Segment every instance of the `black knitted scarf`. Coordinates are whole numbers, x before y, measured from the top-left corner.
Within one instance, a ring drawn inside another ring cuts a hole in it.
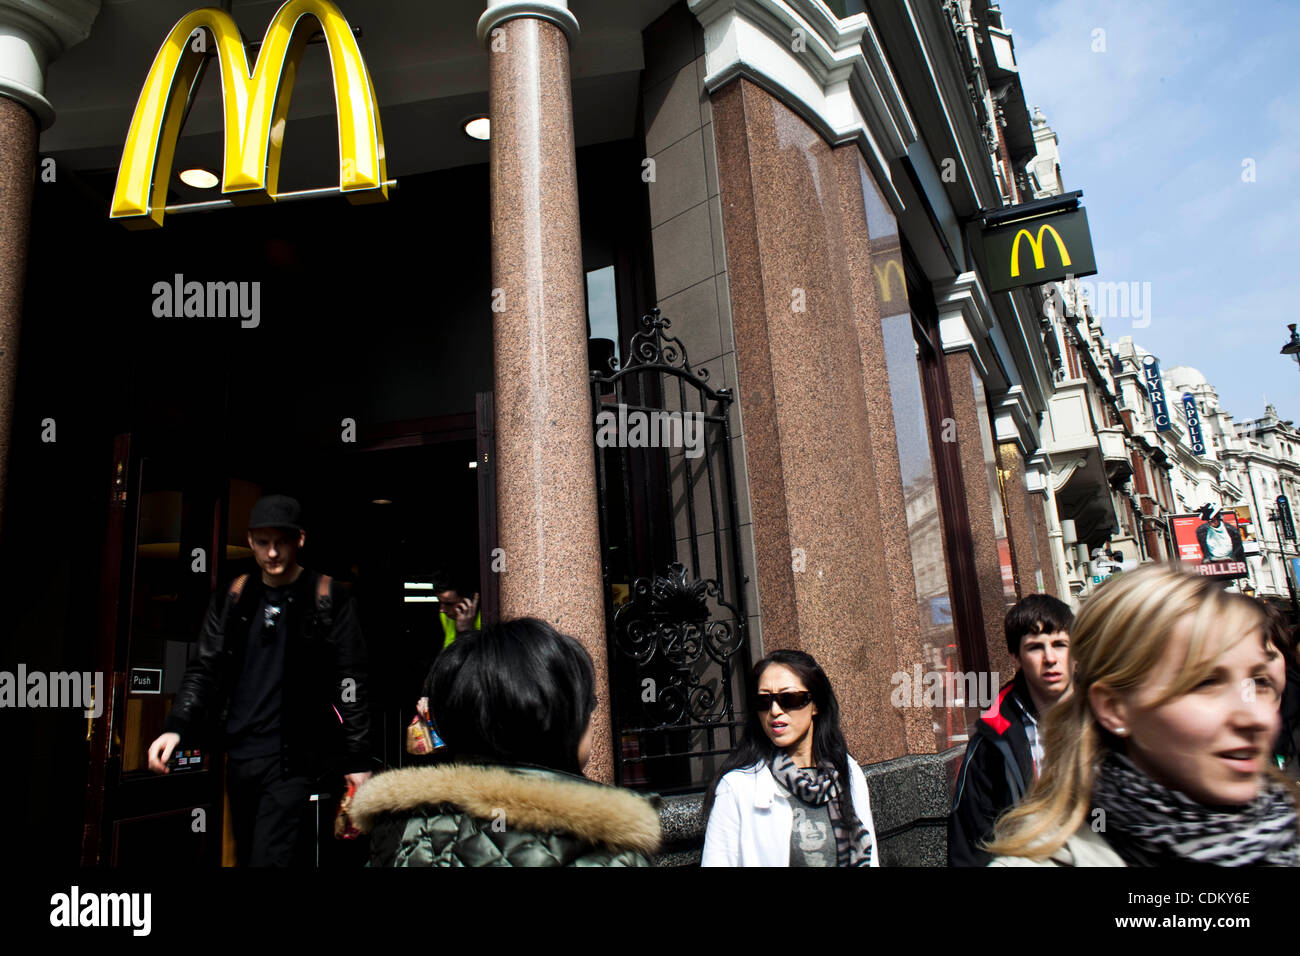
[[[776,780],[792,795],[808,806],[827,806],[835,836],[838,867],[870,866],[874,848],[871,836],[855,813],[846,821],[841,812],[839,796],[841,783],[838,772],[829,762],[823,762],[818,768],[800,770],[786,753],[778,752],[768,764]]]
[[[1251,803],[1238,807],[1208,807],[1154,781],[1124,756],[1110,751],[1102,762],[1093,793],[1093,806],[1104,811],[1102,820],[1107,843],[1131,866],[1213,865],[1222,866],[1300,866],[1300,842],[1295,805],[1286,789],[1268,777],[1265,788]]]

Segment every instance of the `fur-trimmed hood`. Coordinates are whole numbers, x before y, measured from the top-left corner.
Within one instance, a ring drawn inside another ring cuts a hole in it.
[[[382,814],[409,815],[421,807],[452,806],[477,819],[489,822],[503,813],[511,830],[568,833],[584,841],[620,851],[629,850],[650,854],[657,852],[662,837],[659,816],[653,800],[625,790],[596,783],[574,776],[541,769],[454,764],[393,770],[373,777],[356,792],[350,810],[353,822],[363,832],[369,832]]]

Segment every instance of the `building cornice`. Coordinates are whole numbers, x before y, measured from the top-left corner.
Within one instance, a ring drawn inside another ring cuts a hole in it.
[[[977,273],[972,271],[932,283],[938,314],[942,348],[946,354],[969,350],[982,379],[987,380],[993,360],[988,334],[995,320],[995,315],[990,301]]]
[[[1000,442],[1015,442],[1023,456],[1030,457],[1040,444],[1036,417],[1023,387],[1016,385],[991,401],[996,402],[996,407],[992,410],[996,440]]]
[[[55,110],[45,96],[45,73],[49,63],[89,36],[92,25],[100,10],[100,0],[0,0],[0,95],[13,99],[27,107],[36,117],[42,130],[49,128],[55,120]]]
[[[703,27],[705,42],[705,87],[711,94],[740,76],[754,81],[810,122],[830,144],[857,142],[878,184],[897,213],[904,208],[889,166],[904,155],[917,137],[915,126],[870,20],[865,12],[840,20],[816,0],[689,0],[688,6]]]
[[[972,66],[969,50],[957,37],[951,15],[938,3],[909,0],[866,0],[879,30],[888,42],[896,72],[908,92],[907,99],[925,132],[925,140],[935,155],[954,159],[957,167],[956,181],[950,188],[949,197],[954,209],[962,216],[969,216],[981,209],[1001,204],[984,125],[978,120],[969,73]]]
[[[480,43],[488,43],[493,30],[510,19],[529,18],[542,20],[555,24],[565,33],[571,46],[577,41],[580,30],[577,19],[568,8],[567,0],[487,0],[487,8],[477,23],[477,36]]]
[[[1027,457],[1025,467],[1025,479],[1027,491],[1046,494],[1049,489],[1048,483],[1053,472],[1053,463],[1050,455],[1039,450],[1034,454]]]

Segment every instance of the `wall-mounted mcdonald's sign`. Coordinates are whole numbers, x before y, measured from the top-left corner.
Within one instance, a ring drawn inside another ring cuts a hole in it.
[[[1070,275],[1079,277],[1097,273],[1086,212],[1076,206],[1080,191],[1066,195],[991,211],[984,215],[983,243],[988,272],[988,288],[990,292],[1001,292],[1024,286],[1058,280]]]
[[[233,17],[212,6],[188,13],[176,23],[159,49],[143,86],[127,135],[109,216],[131,226],[162,226],[172,162],[190,91],[208,49],[212,49],[221,73],[224,120],[224,162],[221,191],[235,202],[266,202],[276,198],[283,134],[293,85],[308,40],[318,27],[328,48],[338,114],[340,191],[354,203],[387,200],[387,182],[382,132],[373,85],[349,23],[331,0],[288,0],[274,14],[250,72],[244,44]],[[206,31],[201,42],[196,41],[196,31]]]

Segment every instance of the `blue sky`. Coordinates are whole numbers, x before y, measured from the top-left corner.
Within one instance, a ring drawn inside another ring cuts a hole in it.
[[[1222,404],[1239,422],[1262,415],[1265,394],[1283,418],[1300,420],[1300,368],[1279,351],[1289,335],[1286,325],[1300,319],[1300,74],[1295,52],[1300,39],[1300,4],[1292,0],[1243,0],[1230,4],[1182,0],[1000,0],[1007,27],[1011,28],[1027,104],[1040,107],[1060,140],[1062,176],[1067,190],[1083,189],[1099,271],[1091,281],[1151,283],[1150,326],[1136,329],[1132,318],[1102,318],[1105,334],[1113,342],[1125,334],[1159,357],[1163,369],[1185,364],[1199,369],[1216,388]],[[1243,182],[1243,160],[1253,159],[1255,182]],[[1105,52],[1093,52],[1096,39],[1104,39]]]

